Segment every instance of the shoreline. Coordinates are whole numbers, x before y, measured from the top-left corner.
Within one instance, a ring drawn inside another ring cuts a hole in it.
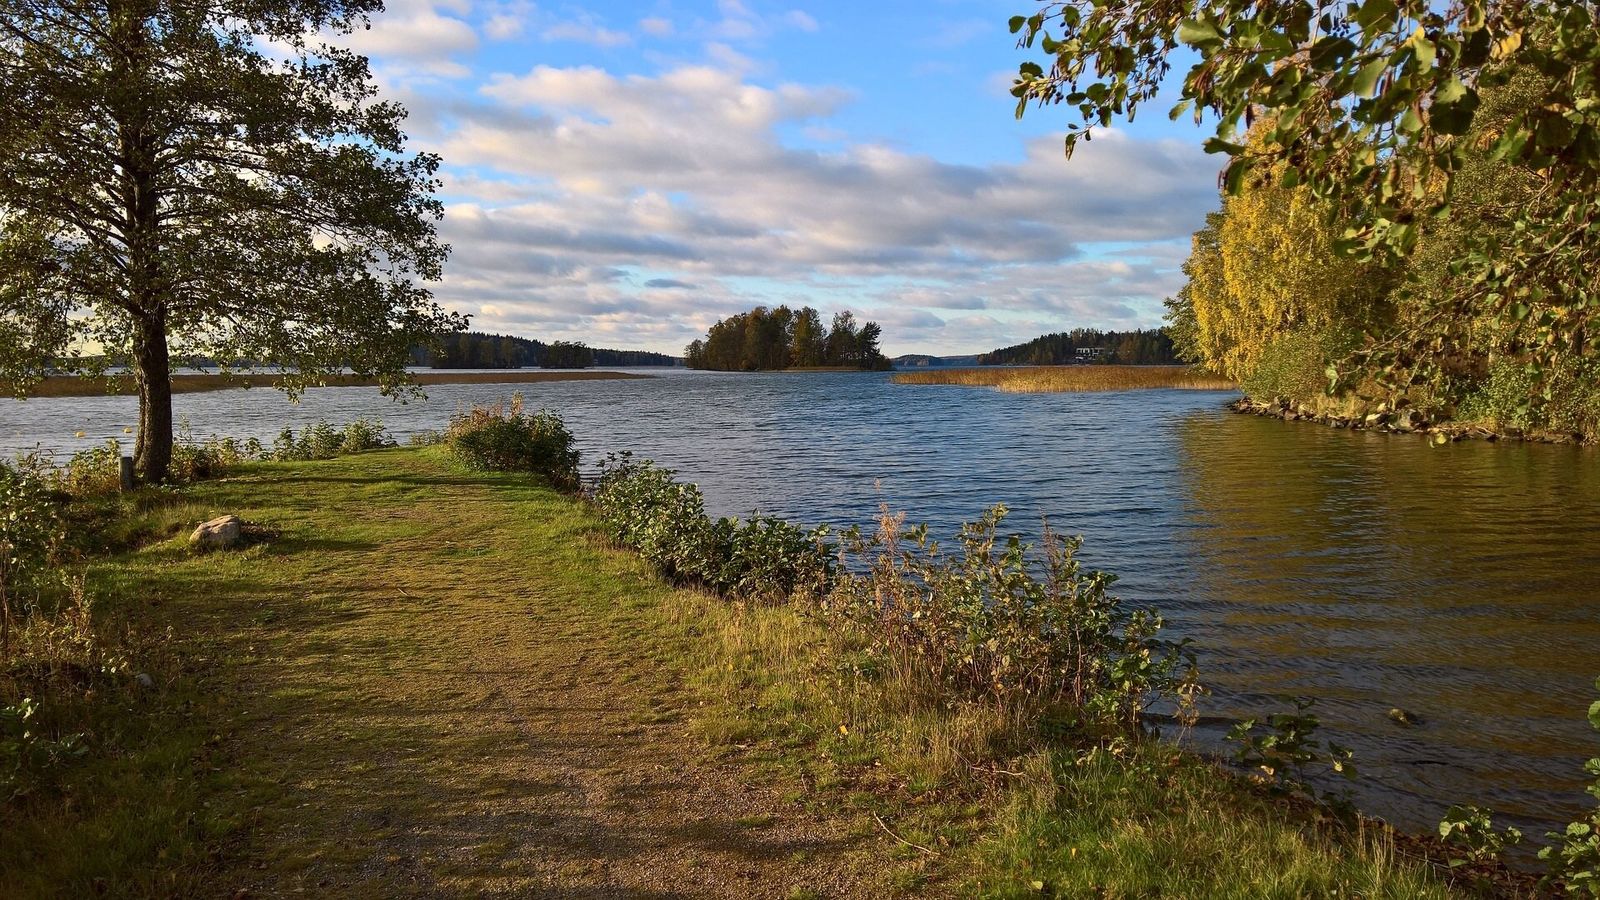
[[[1235,896],[1259,887],[1263,870],[1315,894],[1463,897],[1477,874],[1514,894],[1526,879],[1493,867],[1447,868],[1436,840],[1370,823],[1340,828],[1319,807],[1266,791],[1212,758],[1151,739],[1109,754],[1095,743],[1042,744],[972,769],[904,741],[906,720],[876,700],[877,678],[854,681],[850,692],[812,674],[839,662],[815,622],[793,604],[736,604],[676,585],[608,537],[592,507],[522,474],[463,472],[437,449],[393,448],[316,461],[251,463],[130,514],[127,545],[89,559],[88,587],[106,599],[96,610],[108,628],[131,621],[155,636],[173,622],[201,623],[134,662],[154,686],[119,680],[100,685],[110,704],[69,689],[46,699],[118,739],[117,754],[94,754],[63,769],[54,792],[79,801],[62,811],[43,793],[16,817],[33,864],[14,875],[72,887],[133,878],[258,891],[297,877],[383,892],[401,891],[421,871],[469,887],[510,883],[529,892],[655,886],[664,868],[679,885],[780,897],[798,883],[840,896],[885,896],[899,883],[936,893],[1026,897],[1046,883],[1057,894]],[[189,553],[183,539],[195,519],[226,508],[264,527],[264,542],[225,555]],[[620,831],[643,823],[665,836],[643,855],[600,841],[580,848],[606,867],[552,867],[548,859],[585,822]],[[929,732],[952,742],[983,723],[968,710]],[[752,863],[738,850],[755,838],[800,850]],[[382,666],[327,647],[382,646]],[[494,831],[460,833],[464,814],[493,821]],[[229,765],[172,767],[165,760],[219,757]],[[338,833],[350,842],[347,853],[311,852]],[[687,828],[710,828],[716,845],[681,837]],[[582,792],[512,789],[572,781]],[[501,815],[526,824],[508,836]],[[527,719],[544,742],[530,750]],[[770,791],[738,790],[758,778]],[[393,866],[402,849],[418,861]]]
[[[1226,408],[1235,413],[1282,420],[1288,422],[1307,422],[1337,429],[1395,434],[1412,434],[1428,437],[1433,443],[1442,444],[1465,440],[1499,441],[1590,446],[1580,435],[1559,432],[1508,430],[1496,430],[1480,424],[1430,420],[1422,414],[1410,409],[1356,416],[1344,416],[1319,412],[1303,404],[1293,404],[1287,401],[1264,402],[1245,397],[1226,403]]]
[[[419,386],[454,384],[520,384],[566,381],[651,379],[654,375],[603,370],[508,370],[504,372],[437,372],[413,373],[412,380]],[[57,375],[47,377],[29,392],[28,398],[119,396],[135,396],[138,392],[131,378],[119,377],[99,378]],[[256,388],[276,388],[284,378],[280,375],[259,373],[233,375],[211,374],[176,374],[171,376],[173,394]],[[378,380],[350,375],[335,375],[307,388],[340,387],[377,387]]]

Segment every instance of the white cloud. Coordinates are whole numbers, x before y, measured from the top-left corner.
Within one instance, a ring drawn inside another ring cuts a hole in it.
[[[675,32],[675,26],[669,19],[658,17],[646,17],[637,23],[640,30],[654,37],[671,37]]]
[[[470,3],[466,0],[391,0],[370,28],[339,37],[336,42],[369,56],[381,57],[385,62],[402,64],[405,68],[430,75],[452,78],[464,77],[469,71],[457,58],[476,49],[478,44],[476,31],[461,17],[469,13]]]
[[[552,23],[541,31],[541,37],[547,41],[573,41],[600,47],[614,47],[632,44],[632,36],[625,32],[612,30],[587,19]]]

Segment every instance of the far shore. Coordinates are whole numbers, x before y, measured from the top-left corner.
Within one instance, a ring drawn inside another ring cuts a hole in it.
[[[412,374],[413,381],[421,386],[452,384],[517,384],[585,380],[649,379],[655,375],[599,370],[548,370],[530,371],[509,369],[502,372],[429,372]],[[31,397],[70,397],[134,395],[137,389],[131,377],[92,378],[79,376],[49,376],[27,393]],[[281,375],[258,373],[229,375],[215,374],[178,374],[171,377],[173,393],[189,393],[257,387],[277,387],[282,380]],[[377,387],[378,381],[349,375],[330,376],[314,387]]]

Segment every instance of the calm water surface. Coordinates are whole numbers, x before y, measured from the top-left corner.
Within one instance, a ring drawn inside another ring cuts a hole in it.
[[[1362,803],[1405,826],[1428,829],[1453,801],[1492,805],[1539,832],[1585,809],[1581,763],[1600,748],[1584,717],[1600,662],[1600,455],[1591,449],[1468,442],[1432,449],[1420,438],[1349,432],[1225,413],[1226,393],[1159,391],[1095,394],[1005,394],[977,388],[891,385],[882,374],[719,374],[672,371],[650,381],[432,386],[427,400],[398,406],[363,388],[312,390],[298,407],[267,389],[179,395],[176,410],[197,432],[269,439],[284,425],[376,415],[398,435],[440,427],[460,404],[506,396],[513,390],[566,416],[591,465],[607,451],[632,449],[701,484],[713,514],[774,514],[806,523],[866,524],[883,501],[946,534],[998,501],[1012,507],[1011,527],[1031,535],[1045,516],[1058,530],[1084,534],[1089,563],[1120,573],[1122,596],[1158,607],[1201,648],[1202,672],[1215,691],[1202,711],[1223,717],[1282,711],[1281,693],[1313,695],[1329,736],[1355,748],[1363,777]],[[136,419],[132,397],[0,401],[0,454],[39,447],[68,452],[117,436]],[[1419,717],[1420,727],[1402,729],[1386,716],[1397,705]]]

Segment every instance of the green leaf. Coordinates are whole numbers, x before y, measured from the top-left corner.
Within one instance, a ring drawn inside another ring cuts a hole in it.
[[[1178,31],[1178,40],[1183,44],[1200,47],[1222,43],[1222,37],[1214,25],[1203,20],[1192,19],[1183,21],[1180,25]]]
[[[1363,66],[1356,75],[1353,85],[1355,95],[1363,99],[1368,99],[1375,96],[1377,83],[1383,74],[1389,67],[1389,60],[1385,57],[1380,57]]]
[[[1009,31],[1014,34],[1019,32],[1024,26],[1027,20],[1024,16],[1017,15],[1010,18],[1009,23]]]
[[[1393,0],[1368,0],[1352,13],[1352,18],[1366,36],[1393,28],[1397,18],[1398,10]]]

